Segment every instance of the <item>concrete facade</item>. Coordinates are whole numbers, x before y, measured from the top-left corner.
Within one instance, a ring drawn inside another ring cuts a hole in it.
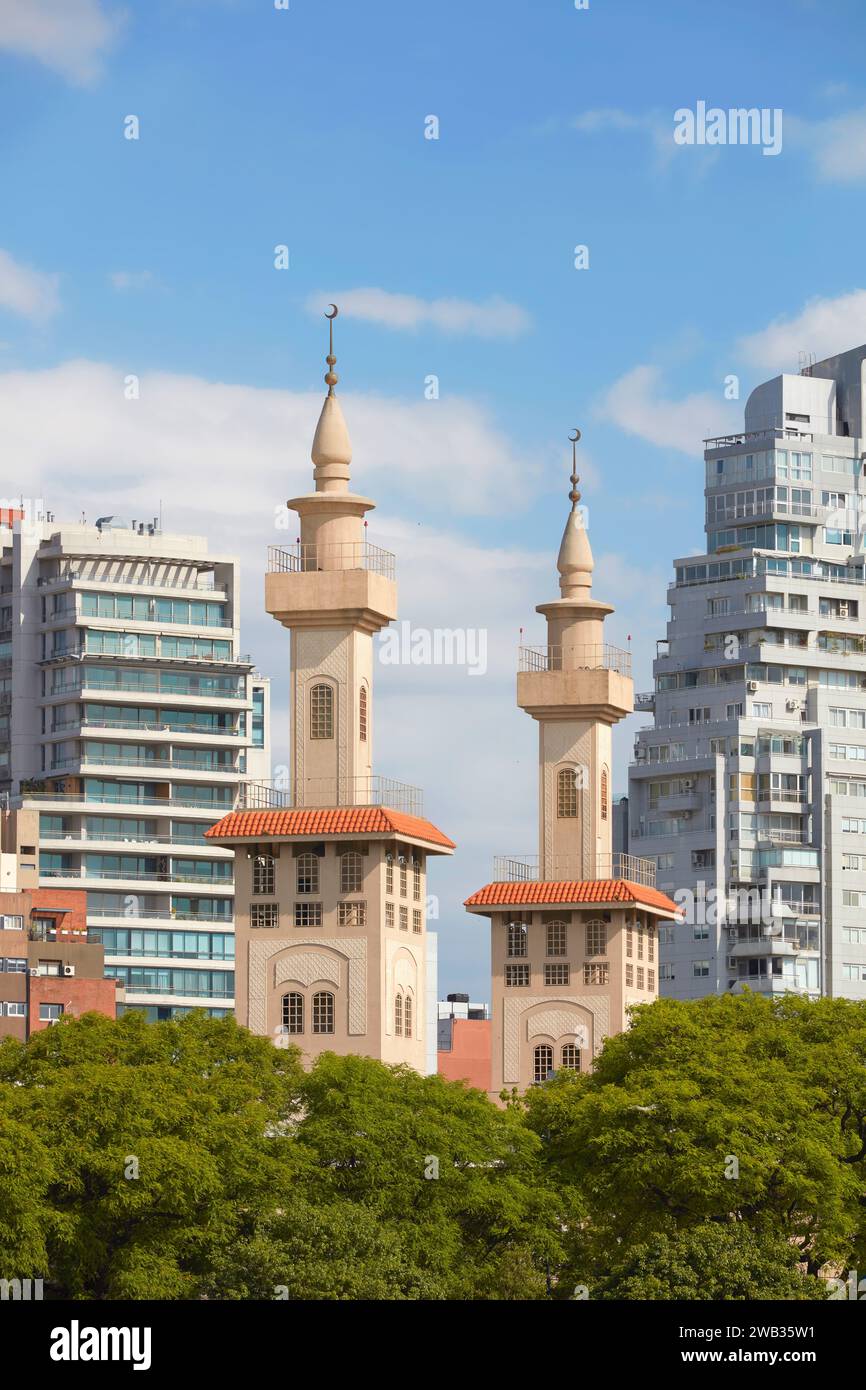
[[[661,993],[684,999],[743,989],[866,998],[866,584],[863,548],[866,489],[862,429],[866,346],[759,385],[746,403],[744,433],[705,441],[706,553],[677,559],[668,598],[671,616],[654,665],[655,689],[637,697],[637,708],[653,714],[653,723],[638,733],[629,792],[629,848],[656,861],[660,884],[689,894],[689,923],[661,937]]]

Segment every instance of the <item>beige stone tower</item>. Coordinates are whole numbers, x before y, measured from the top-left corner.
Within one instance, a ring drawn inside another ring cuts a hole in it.
[[[493,1045],[491,1095],[537,1083],[558,1069],[588,1069],[606,1036],[627,1026],[629,1008],[657,996],[656,919],[675,920],[676,904],[655,889],[655,862],[612,853],[611,729],[634,708],[630,654],[605,644],[603,624],[613,608],[591,597],[593,557],[579,502],[574,432],[571,507],[557,560],[561,598],[537,606],[547,623],[547,645],[521,648],[516,700],[539,724],[539,855],[499,857],[496,880],[470,896],[466,909],[491,918]]]
[[[308,1058],[327,1050],[407,1063],[422,1072],[435,1069],[435,1033],[428,1035],[427,976],[431,952],[426,919],[426,863],[429,855],[452,853],[453,843],[422,816],[420,791],[373,774],[373,635],[398,615],[393,555],[366,542],[364,517],[375,503],[350,491],[351,444],[339,402],[331,326],[325,399],[313,441],[314,491],[288,501],[300,520],[300,541],[291,549],[272,547],[265,587],[265,608],[290,634],[291,706],[291,773],[289,789],[246,788],[244,805],[208,831],[208,837],[235,849],[236,992],[238,1021],[255,1031],[299,1046]]]

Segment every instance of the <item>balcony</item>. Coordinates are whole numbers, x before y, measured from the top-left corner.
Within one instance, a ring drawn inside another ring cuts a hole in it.
[[[634,704],[635,712],[654,712],[656,691],[645,692],[637,693],[634,698]]]
[[[591,873],[574,857],[551,858],[540,867],[538,855],[496,856],[494,860],[493,877],[495,882],[574,881],[601,881],[613,879],[627,879],[647,887],[655,887],[657,866],[655,860],[617,852],[610,856],[597,856]]]
[[[519,672],[540,672],[590,670],[604,670],[616,672],[631,679],[632,667],[631,653],[605,644],[567,648],[560,646],[519,646]]]
[[[419,817],[423,816],[423,793],[420,788],[378,775],[366,777],[344,778],[315,778],[305,779],[289,789],[277,789],[254,783],[243,784],[239,790],[238,809],[329,809],[337,807],[364,807],[381,806]]]
[[[300,573],[322,571],[363,570],[374,573],[391,580],[395,579],[396,559],[394,554],[366,542],[343,542],[318,545],[300,542],[290,547],[268,546],[268,573]]]

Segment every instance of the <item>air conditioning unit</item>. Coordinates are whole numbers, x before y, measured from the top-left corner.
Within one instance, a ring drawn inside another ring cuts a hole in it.
[[[76,972],[76,969],[74,965],[64,965],[63,970],[63,975],[67,977],[74,976]]]
[[[838,612],[837,616],[840,618],[848,618],[849,614],[849,605],[846,603],[840,603],[838,607]]]
[[[40,977],[40,972],[37,967],[30,967],[29,973],[31,977]]]
[[[792,699],[788,699],[786,702],[786,710],[790,711],[794,711],[798,708],[798,704],[796,700]]]
[[[747,681],[747,687],[748,691],[753,692],[757,692],[759,688],[758,682],[754,680]]]

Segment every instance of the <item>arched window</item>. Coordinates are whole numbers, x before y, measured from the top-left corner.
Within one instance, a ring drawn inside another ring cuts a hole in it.
[[[525,957],[527,953],[527,928],[525,924],[518,922],[508,922],[507,927],[507,956],[512,957]]]
[[[367,742],[367,718],[368,698],[366,686],[362,685],[359,692],[359,738],[361,742]]]
[[[534,1052],[534,1083],[539,1083],[548,1079],[553,1069],[553,1048],[547,1044],[542,1044],[535,1047]]]
[[[320,683],[312,687],[310,699],[310,735],[312,739],[331,739],[334,735],[333,695],[333,688],[329,685]]]
[[[347,893],[360,892],[363,887],[363,860],[360,852],[350,851],[340,855],[340,893]]]
[[[570,1043],[563,1045],[561,1052],[561,1064],[562,1068],[576,1071],[580,1071],[580,1049],[574,1044]]]
[[[413,1035],[412,1031],[413,1023],[413,1005],[412,996],[407,994],[404,1001],[404,1033],[407,1038],[411,1038]]]
[[[304,1030],[304,998],[299,992],[286,993],[282,998],[282,1025],[284,1030],[291,1034],[302,1034]]]
[[[577,777],[575,768],[567,767],[559,770],[557,777],[557,814],[559,818],[577,818],[578,812]]]
[[[605,955],[607,950],[607,925],[602,919],[594,919],[586,922],[585,928],[586,934],[586,947],[585,954],[589,957]]]
[[[402,1036],[403,1030],[403,996],[398,992],[395,997],[394,1012],[394,1028],[396,1036]]]
[[[603,767],[601,771],[600,782],[600,812],[602,820],[607,820],[609,812],[609,775],[607,767]]]
[[[268,854],[261,854],[253,857],[252,886],[252,894],[257,895],[273,895],[275,891],[275,861],[273,856]]]
[[[334,995],[327,991],[321,991],[313,995],[312,1004],[312,1033],[317,1034],[334,1034]]]
[[[319,859],[317,855],[310,853],[303,853],[298,858],[296,863],[297,881],[297,894],[310,894],[319,892]]]

